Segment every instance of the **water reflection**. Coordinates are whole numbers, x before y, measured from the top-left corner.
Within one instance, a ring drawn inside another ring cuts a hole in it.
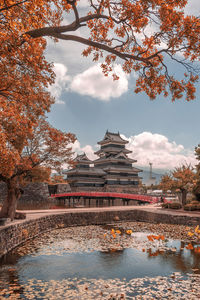
[[[171,240],[171,242],[167,244],[170,250],[170,246],[174,246],[176,251],[174,252],[169,250],[165,251],[159,250],[152,250],[150,247],[147,251],[149,260],[150,259],[159,256],[160,258],[160,262],[170,264],[175,267],[177,271],[180,271],[184,273],[191,272],[192,269],[196,274],[200,274],[200,253],[194,251],[198,246],[197,244],[193,243],[193,245],[194,249],[190,250],[186,249],[188,243],[182,242],[184,241],[180,241],[172,242]]]

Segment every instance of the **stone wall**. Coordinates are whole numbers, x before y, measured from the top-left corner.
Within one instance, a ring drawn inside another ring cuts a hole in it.
[[[113,192],[124,193],[137,194],[139,191],[139,187],[137,186],[123,185],[119,186],[121,185],[105,185],[104,190],[107,192]]]
[[[22,188],[24,192],[18,202],[18,209],[20,209],[26,204],[31,207],[31,205],[42,203],[46,203],[47,201],[52,202],[52,199],[50,199],[49,189],[47,183],[29,183],[29,184],[23,187]],[[4,182],[0,182],[0,203],[2,203],[5,198],[7,194],[7,190],[6,185]],[[69,184],[65,183],[63,184],[57,184],[56,187],[57,193],[62,193],[69,192],[70,188]]]
[[[140,191],[138,187],[137,186],[115,185],[106,185],[102,187],[86,187],[88,186],[74,187],[72,185],[71,190],[73,192],[80,192],[84,191],[91,192],[91,191],[98,192],[110,192],[123,193],[127,193],[136,194]]]
[[[103,187],[83,187],[85,186],[79,187],[73,187],[72,185],[71,190],[73,192],[103,192],[105,191]]]
[[[49,195],[48,186],[48,184],[46,183],[29,183],[29,184],[23,187],[22,185],[22,188],[24,192],[21,197],[20,200],[21,201],[43,201],[47,199]],[[6,185],[4,182],[0,182],[0,202],[3,202],[7,194],[7,190]]]
[[[128,209],[118,211],[114,210],[94,212],[95,211],[79,212],[70,212],[59,214],[54,214],[36,219],[30,220],[28,221],[24,220],[17,224],[13,224],[0,227],[0,257],[4,255],[9,251],[16,247],[22,243],[39,235],[46,231],[51,230],[55,228],[61,228],[75,225],[76,226],[82,225],[103,224],[119,221],[138,221],[154,223],[166,223],[170,224],[191,225],[196,225],[200,223],[200,217],[192,217],[180,215],[172,215],[142,210],[135,209],[133,210]]]

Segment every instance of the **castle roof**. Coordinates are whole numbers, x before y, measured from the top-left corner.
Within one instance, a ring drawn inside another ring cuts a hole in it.
[[[122,151],[114,155],[110,155],[109,157],[103,156],[102,156],[94,161],[93,160],[94,165],[96,163],[101,163],[118,162],[123,161],[125,163],[134,163],[138,161],[133,159],[132,159],[126,156],[126,154]]]
[[[103,145],[109,143],[113,142],[111,143],[123,144],[127,144],[128,142],[129,141],[125,140],[122,138],[121,137],[118,131],[118,133],[112,133],[107,131],[102,141],[99,141],[98,144]]]
[[[131,168],[127,168],[122,166],[118,167],[112,166],[108,166],[104,168],[103,168],[105,172],[116,172],[116,173],[124,171],[126,173],[136,173],[143,172],[143,170],[133,167]]]
[[[122,152],[127,154],[133,152],[125,148],[121,149],[123,148],[118,148],[110,146],[108,147],[107,147],[104,149],[100,149],[95,152],[96,155],[100,155],[104,153],[104,154],[107,153],[117,153]]]
[[[83,154],[79,155],[78,154],[74,160],[76,162],[88,164],[92,164],[92,161],[89,159],[88,158],[84,152]]]

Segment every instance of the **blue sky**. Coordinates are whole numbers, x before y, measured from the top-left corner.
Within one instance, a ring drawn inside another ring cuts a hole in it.
[[[102,139],[107,129],[112,132],[120,132],[130,141],[128,146],[133,152],[132,156],[138,160],[137,165],[145,167],[149,162],[153,162],[153,168],[162,170],[174,168],[185,162],[195,165],[194,151],[194,147],[200,143],[200,126],[199,122],[200,102],[200,95],[199,82],[197,85],[197,98],[193,101],[187,102],[183,99],[172,103],[170,98],[160,97],[152,101],[144,93],[138,94],[134,94],[135,75],[126,76],[121,69],[120,62],[117,62],[117,70],[120,75],[120,80],[113,82],[111,78],[105,78],[99,70],[98,66],[89,59],[81,57],[81,52],[85,48],[81,45],[70,42],[61,41],[56,44],[49,40],[46,55],[47,59],[55,64],[55,72],[57,76],[55,85],[49,88],[56,99],[56,104],[53,105],[51,111],[48,115],[49,122],[57,128],[75,133],[78,139],[74,148],[76,152],[80,153],[84,150],[90,158],[95,158],[92,151],[96,150],[96,142]],[[200,12],[200,1],[190,0],[187,8],[187,12],[197,14]],[[173,65],[169,65],[172,72],[177,76],[184,71]]]

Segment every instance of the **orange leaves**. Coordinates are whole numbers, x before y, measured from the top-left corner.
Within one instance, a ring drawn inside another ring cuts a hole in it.
[[[194,237],[198,239],[199,241],[200,239],[200,232],[199,225],[197,225],[192,233],[192,231],[189,231],[188,233],[189,238],[190,237]]]
[[[83,53],[84,57],[92,54],[95,62],[102,58],[104,52],[109,54],[105,59],[103,72],[106,77],[112,70],[111,64],[114,60],[110,60],[109,55],[123,59],[125,72],[140,71],[135,93],[143,91],[152,99],[163,93],[166,98],[171,92],[173,101],[184,96],[188,102],[194,99],[196,91],[194,84],[198,78],[194,79],[195,69],[187,63],[197,61],[200,55],[200,43],[199,39],[200,29],[200,23],[199,18],[184,15],[184,8],[187,2],[186,0],[164,0],[145,0],[96,1],[95,5],[92,1],[88,1],[88,6],[84,8],[85,16],[79,17],[80,1],[73,2],[62,0],[41,1],[37,0],[33,1],[28,0],[10,9],[6,9],[2,12],[6,22],[2,22],[0,48],[0,53],[5,61],[4,67],[6,68],[6,62],[13,61],[12,71],[16,71],[14,67],[19,61],[25,61],[25,56],[28,65],[33,67],[34,72],[41,68],[47,68],[47,64],[43,64],[42,53],[33,53],[33,49],[44,50],[45,44],[43,36],[50,36],[57,40],[65,36],[66,42],[71,39],[89,46]],[[169,58],[174,58],[173,63],[177,62],[177,68],[180,64],[187,69],[188,80],[178,80],[169,74],[168,63]],[[53,78],[50,65],[48,69],[49,74],[45,80],[41,74],[41,78],[35,74],[35,79],[46,86]],[[72,11],[75,18],[70,24],[59,26],[65,14]],[[83,26],[88,26],[82,39],[72,34]],[[32,44],[31,38],[39,47],[31,46],[32,53],[27,46]],[[4,1],[6,7],[13,1]],[[181,56],[185,57],[188,61],[183,61]],[[20,52],[20,48],[27,51]],[[9,89],[6,84],[4,90]],[[114,75],[114,81],[118,78]]]
[[[153,238],[150,234],[148,237],[147,235],[148,240],[152,242],[155,240]]]
[[[117,235],[121,235],[121,231],[119,230],[117,230],[111,229],[111,232],[110,232],[113,238],[115,239],[117,236]],[[108,234],[104,234],[104,238],[106,235]]]
[[[200,242],[200,231],[199,227],[200,229],[199,225],[197,225],[192,233],[192,231],[190,231],[188,232],[188,236],[192,238],[194,238],[194,237],[198,239]],[[200,254],[200,248],[199,244],[197,247],[195,244],[195,246],[190,243],[186,246],[186,249],[191,250],[193,250],[195,253]]]
[[[164,253],[164,251],[160,250],[159,249],[153,252],[152,253],[152,249],[151,248],[147,250],[148,255],[151,257],[157,257],[159,255]]]
[[[190,237],[194,236],[194,233],[190,232],[188,232],[188,236]]]
[[[120,230],[116,230],[117,235],[118,234],[121,234],[121,231]]]
[[[194,250],[194,252],[200,254],[200,247],[195,247]]]
[[[92,50],[92,47],[88,47],[87,49],[83,50],[82,55],[86,57],[90,54],[91,54]]]
[[[185,55],[185,57],[192,61],[199,58],[200,50],[199,44],[200,23],[197,17],[185,16],[183,9],[188,1],[167,1],[151,0],[147,2],[140,0],[134,1],[123,0],[119,1],[109,1],[103,2],[101,8],[102,18],[93,18],[88,21],[88,26],[91,31],[91,35],[88,39],[99,43],[97,47],[92,47],[95,62],[100,57],[94,53],[104,49],[105,50],[112,53],[116,50],[118,52],[117,56],[125,60],[123,68],[125,72],[129,73],[133,70],[139,71],[135,64],[139,61],[141,65],[139,69],[143,69],[137,81],[136,93],[143,91],[152,99],[156,99],[157,95],[163,94],[166,98],[171,92],[172,96],[172,102],[185,96],[187,101],[194,100],[196,90],[192,80],[193,75],[186,81],[178,80],[169,74],[165,58],[176,56],[176,61],[187,67],[187,63],[183,64],[176,54]],[[109,13],[106,14],[106,7],[109,7]],[[105,61],[105,65],[109,66],[110,62]],[[170,55],[163,56],[166,52]],[[93,15],[92,9],[89,14]],[[148,31],[151,25],[152,30]],[[110,47],[105,49],[105,45]],[[104,72],[105,76],[109,73]],[[155,16],[155,25],[153,20]]]
[[[186,249],[191,250],[195,249],[194,248],[190,242],[186,247]]]
[[[191,190],[195,183],[196,175],[196,174],[193,169],[190,165],[183,165],[180,167],[176,168],[172,171],[170,175],[163,175],[160,184],[160,189],[161,187],[164,191],[169,190],[174,190],[179,189],[188,191]]]
[[[164,235],[148,235],[147,237],[149,241],[153,242],[155,240],[160,240],[164,241],[165,239]]]
[[[51,168],[60,171],[64,163],[70,164],[72,159],[72,154],[73,154],[71,146],[75,140],[75,136],[70,133],[65,133],[52,127],[47,123],[43,117],[40,117],[37,124],[33,125],[30,132],[24,131],[24,136],[20,131],[20,135],[16,131],[16,136],[7,134],[4,144],[1,144],[0,153],[3,149],[3,145],[6,144],[4,151],[4,155],[5,159],[3,161],[3,155],[0,164],[0,174],[2,174],[8,178],[12,175],[15,176],[26,174],[28,170],[29,172],[41,164],[47,168]],[[11,154],[8,150],[8,146],[12,149]],[[12,157],[12,163],[10,162]]]
[[[46,24],[50,25],[58,25],[59,21],[55,19],[55,11],[52,11],[52,2],[54,2],[54,8],[59,10],[59,6],[57,1],[23,1],[19,5],[10,7],[13,2],[8,0],[4,2],[5,8],[2,12],[2,18],[7,22],[0,22],[0,54],[2,58],[0,66],[0,136],[4,137],[0,146],[1,161],[0,162],[0,174],[6,178],[30,170],[41,162],[41,155],[44,151],[39,150],[38,131],[37,125],[41,122],[40,117],[49,111],[51,105],[54,101],[46,89],[54,80],[54,74],[52,70],[52,65],[45,60],[44,53],[46,42],[43,38],[34,39],[24,33],[33,28],[38,28]],[[67,146],[64,153],[64,143],[65,146],[74,141],[74,137],[52,129],[48,124],[42,133],[46,135],[44,139],[46,148],[50,154],[45,162],[49,166],[52,162],[54,166],[58,167],[59,155],[62,157],[66,152],[66,161],[70,160],[71,150]],[[30,140],[35,147],[35,151],[27,152],[30,148]],[[56,147],[61,146],[61,151]],[[49,147],[54,146],[54,151]],[[60,18],[59,13],[56,18]],[[42,157],[42,162],[44,162],[44,157]],[[47,136],[47,127],[49,129]],[[57,162],[55,157],[57,153]]]
[[[193,246],[190,242],[186,247],[187,250],[189,250],[193,251],[198,254],[200,254],[200,246]]]
[[[195,233],[200,234],[199,225],[197,225],[195,229]]]
[[[129,236],[130,235],[132,234],[132,230],[126,230],[126,232]]]
[[[164,235],[161,235],[159,236],[162,241],[166,240],[165,239]]]

